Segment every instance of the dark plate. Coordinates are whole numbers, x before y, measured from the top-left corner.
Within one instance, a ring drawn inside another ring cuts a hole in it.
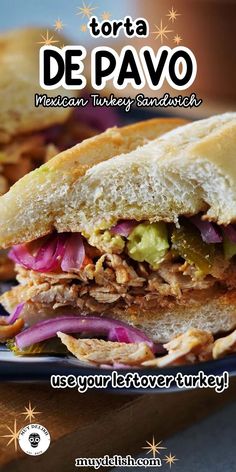
[[[9,381],[22,382],[49,382],[52,375],[71,375],[75,376],[102,375],[111,376],[112,370],[108,369],[104,369],[82,366],[75,358],[68,356],[59,357],[53,356],[16,357],[4,347],[0,348],[0,380],[5,382]],[[160,369],[147,369],[119,370],[118,373],[124,375],[130,372],[137,372],[140,377],[150,375],[155,376],[160,375],[165,376],[170,375],[175,376],[178,372],[189,375],[197,375],[201,370],[207,375],[222,375],[226,370],[230,376],[236,376],[236,355],[232,355],[216,361],[204,362],[192,365],[179,366]],[[140,389],[131,387],[127,389],[121,388],[116,389],[116,391],[124,393],[128,390],[130,393],[159,392],[167,392],[166,388],[157,387],[151,388],[152,387]],[[174,381],[167,391],[183,391],[175,385]],[[107,390],[114,390],[114,388],[109,384]]]

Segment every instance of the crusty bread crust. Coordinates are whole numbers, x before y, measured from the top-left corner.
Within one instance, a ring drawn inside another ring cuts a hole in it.
[[[155,139],[164,133],[186,123],[183,119],[153,119],[121,128],[113,128],[93,138],[88,139],[74,147],[61,153],[44,165],[20,179],[10,190],[7,194],[0,198],[0,246],[5,247],[33,240],[50,232],[55,228],[61,231],[79,231],[77,216],[74,221],[75,209],[69,204],[70,196],[77,187],[82,178],[90,168],[94,168],[101,163],[121,154],[125,155],[148,142]],[[104,200],[110,198],[109,186],[111,182],[105,182]],[[95,186],[91,191],[92,195],[97,194]],[[75,214],[80,213],[78,207]]]
[[[220,224],[228,224],[236,221],[236,113],[229,113],[177,127],[182,121],[152,120],[123,128],[109,130],[98,136],[87,140],[55,157],[45,165],[24,177],[11,188],[9,192],[0,199],[0,246],[5,247],[37,238],[55,229],[60,232],[81,232],[86,236],[96,229],[109,228],[122,218],[141,220],[177,222],[179,215],[192,215],[201,211],[206,213],[206,217]],[[174,129],[164,134],[169,129]]]
[[[46,90],[40,89],[39,82],[38,63],[39,65],[38,53],[40,46],[41,36],[46,29],[40,28],[27,28],[25,29],[14,30],[0,35],[0,67],[1,71],[0,78],[0,144],[9,141],[14,135],[38,130],[59,123],[64,122],[71,112],[71,108],[55,107],[45,108],[41,107],[37,108],[34,105],[34,93],[40,93],[44,94]],[[50,90],[50,96],[65,95],[65,90],[61,89]],[[59,39],[61,43],[66,43],[66,39],[54,32],[48,33],[54,35],[54,39]],[[71,96],[75,95],[73,91],[67,90],[66,95]]]
[[[175,128],[181,121],[152,120],[119,129],[111,129],[60,154],[43,166],[24,177],[11,188],[9,192],[0,199],[0,245],[5,248],[10,245],[35,239],[55,229],[60,232],[81,232],[86,236],[96,229],[109,228],[121,218],[156,221],[177,221],[180,215],[191,215],[201,211],[206,212],[206,217],[224,225],[236,221],[236,113],[228,113]],[[173,130],[163,134],[168,128]]]

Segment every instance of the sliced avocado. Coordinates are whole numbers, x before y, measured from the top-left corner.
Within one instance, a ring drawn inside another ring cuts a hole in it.
[[[129,256],[136,261],[142,262],[147,261],[153,268],[157,268],[160,263],[163,259],[169,248],[168,236],[166,224],[162,222],[157,223],[144,223],[137,225],[135,229],[132,231],[128,237],[128,242],[127,247]]]
[[[224,236],[223,245],[225,259],[229,260],[230,259],[235,255],[236,255],[236,243],[231,242],[230,240],[225,237]]]

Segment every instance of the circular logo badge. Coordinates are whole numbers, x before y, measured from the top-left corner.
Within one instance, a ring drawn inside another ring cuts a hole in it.
[[[19,433],[18,440],[20,448],[28,455],[37,456],[45,453],[48,448],[50,444],[50,435],[47,429],[43,426],[39,424],[29,424],[22,428]]]

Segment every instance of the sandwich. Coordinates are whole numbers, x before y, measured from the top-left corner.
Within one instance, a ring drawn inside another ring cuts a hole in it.
[[[0,200],[0,248],[12,247],[10,257],[14,261],[19,285],[2,295],[0,301],[10,315],[2,321],[2,341],[11,338],[10,344],[16,353],[43,352],[49,342],[60,342],[84,364],[106,366],[147,366],[159,367],[219,358],[236,350],[236,266],[235,262],[236,248],[236,113],[228,113],[186,124],[178,120],[150,120],[119,129],[115,128],[89,139],[61,153],[17,182]]]
[[[25,174],[63,150],[76,144],[86,138],[93,136],[99,131],[107,127],[107,117],[103,120],[100,113],[98,119],[91,109],[87,114],[86,110],[74,109],[69,107],[35,106],[34,94],[45,94],[45,90],[41,89],[39,85],[39,50],[41,45],[43,29],[38,28],[27,28],[7,32],[0,35],[0,60],[1,64],[0,95],[0,194],[5,193],[13,183]],[[66,38],[53,31],[48,32],[59,45],[66,44]],[[63,87],[50,91],[50,97],[54,98],[65,95]],[[71,99],[75,92],[71,90],[66,90],[66,96]],[[109,115],[109,126],[114,125],[114,116]]]
[[[61,151],[87,138],[95,135],[106,127],[107,119],[111,127],[118,118],[112,114],[107,117],[107,112],[95,119],[93,111],[86,112],[85,110],[71,108],[34,106],[34,94],[46,92],[39,87],[38,59],[42,30],[38,28],[28,28],[8,32],[0,35],[0,58],[1,66],[0,89],[0,195],[8,191],[11,185],[28,172],[39,166]],[[12,266],[4,253],[0,253],[0,279],[10,279],[13,275]],[[61,44],[67,41],[62,36],[51,32],[55,40]],[[50,92],[50,96],[64,95],[62,88]],[[74,91],[66,90],[67,96],[72,97]]]

